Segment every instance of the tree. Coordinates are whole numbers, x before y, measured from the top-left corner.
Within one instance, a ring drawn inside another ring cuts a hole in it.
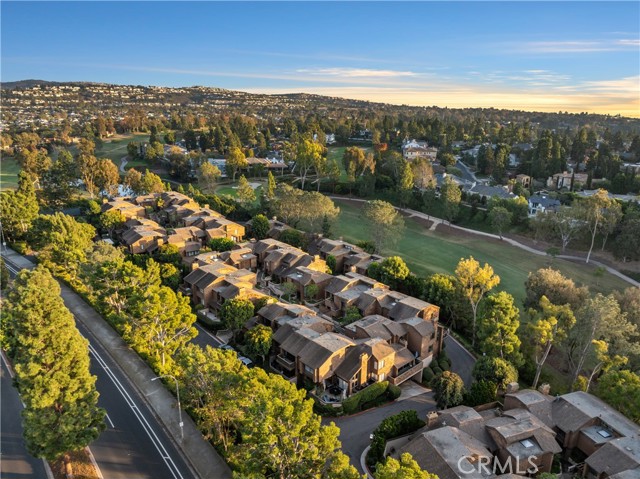
[[[43,196],[48,205],[56,209],[60,209],[71,200],[73,192],[74,182],[77,178],[76,165],[72,156],[67,150],[62,150],[58,155],[57,159],[43,175],[41,181],[42,190]]]
[[[228,452],[236,433],[236,427],[244,413],[243,407],[247,397],[247,370],[234,352],[210,347],[203,348],[194,344],[187,344],[176,354],[176,363],[179,374],[181,397],[186,409],[192,411],[199,427],[206,439],[210,440],[223,451]]]
[[[26,173],[21,171],[19,174],[18,187],[16,191],[3,191],[0,195],[0,224],[4,235],[10,240],[16,240],[23,236],[30,228],[32,223],[38,215],[39,208],[35,190],[33,186],[32,180]]]
[[[375,479],[438,479],[438,476],[431,474],[426,471],[422,470],[418,463],[413,458],[410,453],[403,453],[401,456],[399,461],[390,456],[387,457],[384,463],[379,463],[374,474]]]
[[[561,206],[556,213],[550,213],[547,218],[550,222],[552,230],[559,238],[562,244],[562,251],[564,252],[569,243],[584,229],[584,222],[579,219],[577,215],[577,211],[573,208],[566,206]]]
[[[138,143],[134,142],[129,142],[127,145],[127,155],[129,159],[129,161],[135,160],[139,156],[140,146]]]
[[[244,325],[247,321],[253,317],[254,313],[254,306],[251,301],[245,298],[237,297],[225,302],[219,310],[219,315],[222,322],[225,327],[233,331],[234,336]]]
[[[128,187],[134,194],[143,194],[142,177],[142,173],[132,168],[126,171],[126,173],[123,181],[124,185]]]
[[[255,191],[248,182],[244,175],[241,175],[238,185],[237,194],[238,201],[245,207],[247,207],[254,203],[256,199]]]
[[[348,171],[353,163],[354,177],[362,176],[367,170],[374,174],[375,168],[375,161],[372,154],[366,154],[364,150],[356,146],[345,148],[342,160],[345,171]]]
[[[387,202],[379,200],[374,200],[366,203],[363,209],[363,215],[367,223],[369,233],[369,237],[374,243],[378,253],[385,247],[393,245],[401,236],[404,229],[404,221],[393,206]]]
[[[193,326],[196,319],[191,310],[189,303],[189,298],[182,295],[165,286],[154,286],[131,297],[126,321],[123,330],[123,336],[132,347],[140,354],[147,358],[154,369],[163,375],[172,371],[172,357],[177,350],[197,335],[197,331]]]
[[[156,174],[151,172],[147,169],[142,177],[140,188],[143,194],[159,193],[165,191],[165,186],[161,178]]]
[[[613,295],[604,296],[598,293],[593,297],[588,299],[576,313],[576,323],[569,338],[569,359],[575,365],[572,384],[576,381],[585,366],[589,356],[607,354],[609,349],[622,357],[627,357],[631,354],[636,354],[640,352],[640,343],[638,343],[638,329],[626,319],[625,315],[621,314],[620,308]],[[605,349],[597,342],[602,340],[607,344]]]
[[[462,403],[464,395],[464,383],[460,376],[450,371],[445,371],[433,378],[431,385],[434,391],[436,402],[439,408],[447,408],[456,406]]]
[[[251,230],[253,235],[257,240],[261,240],[267,237],[270,229],[270,224],[268,219],[265,215],[259,214],[252,218],[251,225]]]
[[[256,474],[281,478],[309,478],[322,477],[322,473],[327,470],[337,472],[334,468],[344,463],[344,457],[340,451],[339,430],[333,423],[322,425],[320,417],[313,413],[313,401],[306,398],[306,392],[279,375],[269,375],[258,367],[248,371],[252,388],[244,393],[251,399],[244,402],[242,419],[238,422],[238,431],[243,440],[232,446],[229,458],[233,467],[242,474]],[[354,474],[352,468],[346,467],[346,477],[352,478]]]
[[[632,371],[626,370],[610,370],[599,379],[596,392],[598,396],[633,421],[640,424],[640,376]]]
[[[473,407],[494,402],[497,396],[497,388],[496,384],[490,381],[482,380],[473,382],[470,389],[465,396],[464,403],[467,406]]]
[[[541,299],[544,295],[552,304],[559,305],[569,304],[573,310],[577,310],[586,300],[588,296],[588,289],[585,287],[577,287],[573,280],[565,277],[558,271],[551,268],[543,268],[529,274],[528,278],[525,284],[526,298],[524,303],[526,307],[538,307]]]
[[[398,256],[392,256],[384,259],[380,264],[379,272],[381,280],[396,289],[410,273],[410,271],[403,259]]]
[[[511,225],[513,215],[505,207],[497,206],[491,209],[488,216],[492,226],[498,233],[501,239],[503,239],[503,231]]]
[[[542,296],[539,303],[538,311],[531,309],[529,312],[530,320],[527,326],[525,336],[533,350],[533,354],[536,365],[536,371],[532,386],[532,388],[536,388],[544,365],[551,350],[552,346],[557,345],[566,338],[568,333],[575,323],[575,317],[571,308],[568,304],[560,305],[553,304],[546,296]]]
[[[441,200],[443,204],[445,216],[449,223],[456,219],[459,210],[459,206],[461,199],[461,191],[459,187],[451,177],[446,176],[440,191]]]
[[[472,373],[473,377],[478,381],[489,381],[494,383],[501,389],[506,390],[508,383],[517,382],[518,378],[518,373],[516,369],[512,364],[505,360],[500,358],[488,356],[482,356],[475,364]]]
[[[7,267],[3,258],[0,258],[0,290],[4,291],[7,287],[9,282],[10,276],[9,271]]]
[[[27,448],[32,455],[52,461],[63,457],[68,475],[73,473],[68,453],[84,448],[97,438],[105,426],[104,421],[105,411],[97,406],[98,396],[95,386],[96,377],[90,374],[89,367],[88,341],[82,337],[76,328],[73,316],[65,306],[60,295],[60,287],[45,267],[39,266],[34,270],[21,272],[14,282],[3,312],[3,332],[9,345],[8,351],[14,362],[18,389],[25,406],[23,413],[24,438]]]
[[[227,173],[232,175],[232,180],[235,181],[236,173],[241,169],[247,168],[248,164],[244,154],[240,148],[235,147],[230,149],[226,159],[226,163]]]
[[[476,330],[476,324],[478,307],[485,294],[500,283],[500,277],[494,274],[493,268],[486,263],[481,268],[479,263],[472,256],[468,259],[461,259],[456,268],[455,273],[463,294],[469,303],[471,307],[473,315],[472,332],[472,346],[475,346]]]
[[[520,323],[519,318],[520,312],[514,303],[514,298],[508,293],[502,291],[488,295],[481,309],[478,333],[482,351],[490,356],[497,356],[519,366],[522,362],[520,350],[521,342],[517,334]]]
[[[202,187],[210,192],[212,192],[218,179],[221,177],[221,173],[217,166],[213,165],[207,161],[205,161],[200,165],[199,172],[199,181]]]
[[[594,246],[596,236],[606,225],[607,221],[607,217],[611,218],[611,215],[607,215],[606,211],[610,209],[614,208],[615,201],[609,198],[607,191],[599,188],[595,194],[582,200],[578,205],[578,216],[586,225],[591,234],[591,241],[590,248],[587,255],[586,263],[589,263],[591,254]]]
[[[418,158],[410,164],[413,173],[414,185],[421,190],[426,188],[435,186],[435,177],[432,166],[430,161],[424,158]]]
[[[95,178],[95,185],[98,191],[103,192],[108,196],[116,196],[118,192],[118,187],[120,182],[119,169],[110,159],[101,159],[97,161],[97,174]]]
[[[95,144],[90,140],[84,138],[80,140],[79,151],[77,158],[78,168],[80,172],[81,178],[87,191],[89,192],[91,198],[93,198],[97,192],[96,181],[100,174],[100,170],[98,160],[94,155],[95,149]]]
[[[602,224],[600,230],[603,239],[601,251],[604,251],[608,237],[613,233],[623,217],[622,210],[620,203],[613,201],[603,212]]]
[[[322,158],[324,148],[321,144],[309,139],[304,139],[296,145],[296,163],[295,167],[300,171],[301,187],[304,190],[307,175],[311,168],[314,168],[319,163],[321,156]]]
[[[640,260],[640,215],[627,213],[621,223],[620,230],[613,243],[613,251],[614,257],[624,262],[631,261],[636,261]]]
[[[337,265],[337,261],[336,257],[332,255],[328,255],[326,259],[326,264],[330,271],[330,273],[334,275],[337,274],[337,269],[336,271]]]
[[[263,325],[258,325],[246,332],[245,339],[249,354],[254,357],[262,357],[264,362],[271,348],[273,332],[271,328]]]
[[[360,311],[355,304],[347,307],[345,314],[341,322],[343,325],[347,325],[359,320],[362,318]]]
[[[100,215],[100,225],[103,230],[107,230],[109,237],[113,238],[113,234],[114,230],[122,226],[125,222],[126,218],[119,209],[112,209],[105,212]]]
[[[223,252],[232,250],[235,245],[235,243],[232,239],[224,237],[218,238],[212,238],[208,244],[210,248],[214,251],[219,252]]]
[[[43,264],[55,267],[60,267],[73,278],[79,267],[86,259],[86,253],[92,245],[92,241],[96,234],[95,228],[89,224],[77,222],[73,217],[58,212],[53,215],[42,215],[35,220],[30,233],[32,237],[31,244],[40,251],[39,257]]]
[[[268,172],[267,181],[267,185],[265,191],[264,189],[265,198],[270,201],[274,199],[276,195],[276,181],[274,176],[271,171]]]

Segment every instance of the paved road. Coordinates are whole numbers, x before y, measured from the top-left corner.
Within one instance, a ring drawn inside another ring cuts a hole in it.
[[[17,390],[13,387],[11,375],[5,361],[4,355],[2,355],[2,365],[0,373],[0,399],[1,403],[0,442],[0,478],[5,479],[20,479],[24,478],[43,479],[48,478],[43,459],[36,459],[28,453],[24,444],[21,419],[21,412],[23,408]]]
[[[350,462],[361,472],[363,472],[360,461],[361,456],[366,447],[370,445],[370,435],[383,419],[406,410],[416,410],[420,418],[424,419],[428,411],[435,410],[436,407],[432,392],[417,396],[351,416],[338,418],[323,418],[323,423],[327,424],[332,421],[341,429],[340,436],[343,452],[350,458]]]
[[[107,410],[107,428],[91,446],[91,450],[105,479],[153,479],[158,478],[189,479],[195,477],[165,431],[156,421],[145,402],[140,397],[124,374],[95,339],[78,320],[76,324],[81,333],[90,342],[91,372],[98,377],[96,385],[100,394],[99,405]],[[19,268],[5,257],[4,258],[13,277]],[[67,307],[73,312],[75,305],[67,303]],[[3,442],[5,428],[3,423]]]

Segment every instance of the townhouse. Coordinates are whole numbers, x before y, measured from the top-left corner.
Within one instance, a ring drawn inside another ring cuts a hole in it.
[[[409,452],[423,469],[438,475],[442,479],[497,477],[505,474],[528,476],[551,471],[555,458],[562,458],[564,470],[578,477],[593,479],[628,479],[640,477],[640,427],[593,395],[580,391],[553,397],[535,390],[514,391],[507,393],[503,405],[494,403],[473,408],[460,406],[428,414],[426,427],[418,431],[390,455],[399,457],[403,452]]]

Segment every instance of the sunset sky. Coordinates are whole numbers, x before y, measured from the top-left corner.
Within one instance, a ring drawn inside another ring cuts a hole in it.
[[[303,92],[402,104],[459,107],[490,107],[546,111],[595,112],[640,117],[640,2],[357,2],[345,3],[275,2],[191,3],[179,2],[112,2],[35,3],[2,1],[2,81],[32,79],[172,86],[205,85],[260,93]]]

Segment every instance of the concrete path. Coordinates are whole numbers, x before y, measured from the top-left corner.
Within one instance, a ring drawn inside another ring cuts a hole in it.
[[[480,231],[474,230],[451,224],[442,219],[414,210],[406,208],[395,207],[395,209],[411,217],[418,217],[433,222],[429,230],[434,231],[438,225],[443,224],[447,225],[452,228],[465,232],[501,241],[536,255],[547,256],[547,252],[536,249],[512,239],[505,237],[501,238],[497,235]],[[595,260],[590,260],[590,264],[603,268],[611,274],[616,276],[633,286],[640,287],[640,282],[637,281],[625,275],[616,269]],[[364,203],[368,201],[360,198],[351,198],[342,196],[330,195],[329,198],[340,200],[358,202]],[[573,256],[569,255],[557,255],[556,258],[565,259],[571,261],[586,262],[586,257]]]
[[[199,478],[214,479],[230,479],[232,476],[230,468],[209,442],[205,440],[195,424],[187,414],[183,414],[184,441],[180,440],[181,430],[176,413],[174,396],[158,381],[151,381],[157,376],[146,363],[138,356],[97,312],[77,294],[64,284],[60,283],[62,299],[78,321],[83,324],[109,354],[136,387],[140,395],[150,406],[159,421],[173,437],[177,445],[196,471]],[[34,264],[8,247],[3,253],[3,257],[20,268],[32,268]]]
[[[120,172],[125,173],[125,168],[128,162],[128,156],[125,156],[121,158],[120,163]]]

